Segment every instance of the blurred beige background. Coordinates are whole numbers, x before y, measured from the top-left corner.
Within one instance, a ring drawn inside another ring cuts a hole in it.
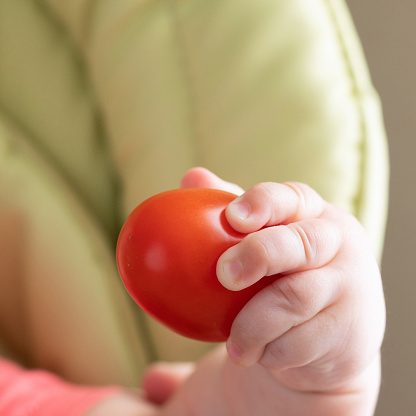
[[[367,58],[374,84],[380,95],[383,103],[385,122],[389,140],[391,166],[390,201],[389,217],[382,270],[388,310],[388,326],[383,351],[383,377],[381,394],[376,416],[416,416],[416,215],[416,46],[416,0],[379,0],[375,1],[347,0]]]

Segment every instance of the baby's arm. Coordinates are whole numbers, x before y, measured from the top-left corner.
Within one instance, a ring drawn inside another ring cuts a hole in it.
[[[240,290],[267,275],[281,274],[280,278],[253,298],[243,309],[235,320],[227,345],[228,353],[222,347],[203,361],[191,378],[166,407],[166,415],[174,414],[219,415],[320,415],[369,415],[373,413],[378,393],[380,374],[379,352],[384,332],[385,318],[384,300],[379,270],[365,232],[356,219],[344,211],[324,201],[311,188],[301,184],[280,184],[268,183],[255,186],[229,205],[226,212],[228,220],[236,230],[252,234],[223,254],[218,263],[217,274],[222,284],[231,290]],[[205,170],[195,169],[184,178],[184,186],[208,186],[226,188],[230,187]]]

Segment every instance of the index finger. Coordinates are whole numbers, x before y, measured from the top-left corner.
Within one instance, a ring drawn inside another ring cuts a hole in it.
[[[269,182],[256,185],[237,198],[227,206],[226,213],[227,219],[233,228],[238,231],[244,233],[250,233],[261,229],[262,227],[283,224],[283,225],[307,219],[319,217],[323,212],[327,203],[311,188],[306,184],[294,182],[278,183],[273,183]]]

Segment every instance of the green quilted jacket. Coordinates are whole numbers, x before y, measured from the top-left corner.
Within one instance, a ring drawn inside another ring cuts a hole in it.
[[[143,369],[152,359],[180,360],[197,358],[212,346],[178,337],[146,317],[130,299],[119,278],[115,262],[115,242],[122,223],[133,207],[152,194],[177,187],[185,170],[196,165],[207,167],[223,178],[247,188],[261,181],[300,181],[308,183],[326,199],[354,213],[368,231],[380,258],[386,214],[388,166],[385,135],[378,96],[373,88],[358,39],[343,0],[0,0],[0,353],[30,367],[38,367],[53,371],[74,382],[136,384]]]

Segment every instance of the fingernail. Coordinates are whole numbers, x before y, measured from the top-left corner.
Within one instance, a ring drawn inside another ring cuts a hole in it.
[[[230,358],[233,362],[241,366],[245,365],[244,364],[242,357],[242,353],[240,349],[228,339],[226,345],[227,350]]]
[[[227,281],[231,283],[236,285],[241,279],[243,271],[243,267],[240,261],[236,260],[228,260],[230,261],[226,261],[223,267],[224,274]]]
[[[250,214],[250,207],[247,203],[239,202],[233,202],[229,205],[229,209],[231,212],[231,214],[243,220],[245,220]]]

